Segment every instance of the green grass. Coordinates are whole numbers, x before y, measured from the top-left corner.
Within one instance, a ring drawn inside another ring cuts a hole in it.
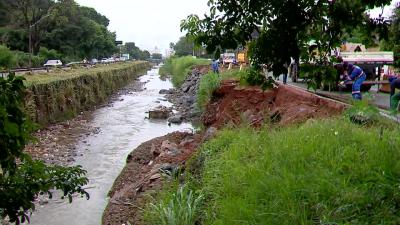
[[[168,59],[162,68],[160,68],[160,74],[163,76],[167,75],[171,75],[172,81],[175,87],[179,87],[183,83],[186,78],[187,75],[190,71],[193,66],[198,65],[210,65],[211,63],[212,62],[206,59],[200,59],[194,58],[191,56],[186,56],[184,57],[175,58],[173,57]]]
[[[212,72],[209,72],[201,77],[198,91],[197,96],[197,106],[202,112],[209,101],[212,95],[213,91],[217,89],[220,85],[221,77],[216,74]]]
[[[144,62],[134,61],[136,62],[131,62],[119,63],[107,65],[98,65],[93,68],[84,68],[72,69],[68,70],[56,69],[47,73],[46,72],[42,73],[37,73],[30,75],[27,74],[23,75],[26,79],[25,83],[28,87],[34,84],[43,84],[50,83],[56,81],[65,80],[78,77],[85,75],[91,75],[95,76],[97,74],[102,72],[122,69],[131,67],[133,65],[139,64]]]
[[[227,70],[222,72],[218,75],[212,72],[210,72],[202,76],[200,82],[199,89],[197,95],[197,107],[202,111],[203,111],[210,100],[212,94],[220,85],[221,80],[233,79],[237,79],[239,80],[243,75],[243,74],[247,73],[247,70],[241,70],[243,71],[232,69],[234,70]]]
[[[360,126],[349,122],[347,118],[338,118],[323,120],[311,120],[302,125],[283,128],[272,128],[265,127],[260,130],[245,127],[221,130],[217,137],[204,145],[190,162],[188,168],[189,173],[187,181],[192,190],[204,192],[206,200],[198,216],[203,224],[336,224],[399,224],[400,194],[400,130],[394,126],[389,129],[376,126]]]
[[[163,225],[189,225],[194,224],[197,218],[199,207],[203,199],[203,195],[199,194],[196,194],[191,190],[185,186],[181,186],[176,188],[177,192],[170,195],[163,196],[161,201],[157,204],[150,204],[145,215],[145,220],[152,224]],[[173,186],[176,187],[176,185]]]

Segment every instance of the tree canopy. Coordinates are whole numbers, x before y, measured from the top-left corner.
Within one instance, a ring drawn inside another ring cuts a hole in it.
[[[122,47],[122,53],[126,53],[130,55],[130,58],[138,60],[146,60],[150,58],[150,54],[149,52],[145,50],[143,51],[138,47],[136,46],[134,42],[126,42]]]
[[[33,53],[38,54],[41,47],[55,50],[63,56],[67,61],[80,60],[84,58],[96,58],[107,57],[118,51],[115,44],[116,35],[107,29],[109,21],[106,17],[100,14],[93,8],[79,6],[74,0],[62,0],[58,1],[50,0],[0,0],[0,44],[6,45],[12,50],[17,51],[28,52],[29,32],[31,32]]]
[[[241,45],[243,46],[250,42],[250,55],[255,66],[265,64],[277,75],[285,70],[284,65],[289,64],[291,57],[298,61],[301,58],[306,61],[312,60],[322,64],[327,63],[332,49],[342,43],[344,34],[349,33],[356,27],[361,25],[371,27],[375,30],[384,30],[386,24],[381,20],[372,20],[364,16],[367,10],[377,6],[389,5],[390,0],[332,0],[328,1],[322,0],[241,0],[235,1],[209,0],[210,11],[203,20],[196,15],[189,15],[181,24],[181,29],[188,32],[188,35],[195,37],[196,43],[206,46],[209,52],[216,52],[226,49],[234,49]],[[311,41],[318,50],[319,54],[310,54],[309,48]]]

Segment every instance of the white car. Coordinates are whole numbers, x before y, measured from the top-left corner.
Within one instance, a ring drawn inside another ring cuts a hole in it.
[[[61,60],[49,60],[42,66],[46,67],[53,66],[62,66],[62,64]]]

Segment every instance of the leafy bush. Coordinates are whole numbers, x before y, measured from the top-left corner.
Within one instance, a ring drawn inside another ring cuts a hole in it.
[[[272,86],[274,82],[272,77],[268,77],[268,78],[263,74],[261,72],[258,68],[252,67],[248,70],[245,71],[247,72],[241,73],[241,75],[240,80],[242,84],[246,84],[254,86],[257,85],[261,86],[262,89],[265,90],[272,87]]]
[[[197,180],[197,190],[207,194],[207,202],[198,217],[205,218],[203,224],[400,224],[398,213],[400,209],[399,181],[400,177],[400,152],[398,128],[391,130],[373,126],[368,127],[356,125],[342,119],[330,119],[328,120],[311,120],[300,126],[273,130],[266,128],[256,131],[248,127],[221,131],[217,137],[201,147],[198,157],[202,158],[201,176],[192,180]]]
[[[51,196],[51,190],[56,189],[63,191],[63,197],[67,197],[71,203],[73,194],[77,193],[88,198],[88,194],[82,187],[88,183],[88,179],[85,177],[86,171],[79,166],[66,168],[58,166],[46,166],[43,162],[37,161],[33,161],[29,156],[24,153],[24,147],[30,138],[30,132],[34,129],[32,125],[26,117],[23,108],[25,87],[21,76],[16,78],[14,74],[10,74],[7,79],[0,78],[0,182],[0,212],[2,218],[8,217],[11,222],[19,223],[29,219],[28,214],[28,210],[33,210],[35,206],[33,202],[38,195],[47,193]]]
[[[300,78],[302,78],[306,80],[307,81],[308,89],[311,88],[314,90],[325,86],[329,89],[335,87],[339,77],[338,72],[333,66],[329,65],[320,65],[308,63],[304,63],[306,64],[301,64],[300,73]]]
[[[148,221],[149,219],[152,224],[165,225],[194,225],[196,221],[197,217],[197,213],[204,197],[200,194],[196,195],[192,190],[185,186],[182,186],[178,188],[177,192],[168,197],[170,199],[166,199],[157,204],[150,204]]]
[[[11,69],[13,65],[14,67],[15,62],[15,58],[14,55],[6,46],[0,45],[0,70],[9,69]]]
[[[167,60],[164,66],[160,69],[160,73],[166,75],[164,74],[168,74],[171,75],[174,86],[179,87],[183,83],[186,78],[187,74],[190,72],[192,67],[196,65],[209,65],[211,61],[204,59],[200,59],[194,58],[191,56],[185,56],[187,57],[183,57],[175,58],[173,57]]]
[[[48,60],[52,60],[61,59],[62,55],[55,50],[53,49],[50,50],[44,47],[41,47],[38,54],[40,58],[44,59],[44,61]]]
[[[210,72],[201,77],[201,78],[197,95],[197,105],[199,109],[204,110],[204,108],[209,101],[211,97],[213,92],[219,87],[220,83],[220,76],[214,73]]]

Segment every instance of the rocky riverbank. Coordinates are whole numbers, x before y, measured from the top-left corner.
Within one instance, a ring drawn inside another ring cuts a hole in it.
[[[84,137],[98,133],[102,131],[97,127],[90,126],[90,122],[92,119],[92,111],[100,107],[112,107],[114,101],[123,101],[123,99],[118,96],[129,94],[143,90],[143,83],[136,79],[131,83],[118,91],[118,92],[109,97],[107,101],[102,105],[98,107],[94,107],[93,110],[82,111],[78,116],[72,119],[45,127],[36,131],[33,135],[35,140],[26,146],[25,151],[35,159],[40,160],[48,164],[57,165],[69,165],[74,162],[74,157],[85,153],[78,153],[75,147]],[[89,143],[81,143],[83,144],[89,147]]]
[[[208,72],[209,68],[208,66],[196,66],[192,71],[187,77],[181,86],[181,87],[168,90],[161,90],[160,93],[165,93],[167,99],[174,104],[173,109],[179,112],[169,118],[169,122],[175,123],[183,121],[186,122],[190,122],[194,124],[200,123],[201,111],[198,109],[196,101],[198,91],[200,83],[200,79],[202,75]]]

